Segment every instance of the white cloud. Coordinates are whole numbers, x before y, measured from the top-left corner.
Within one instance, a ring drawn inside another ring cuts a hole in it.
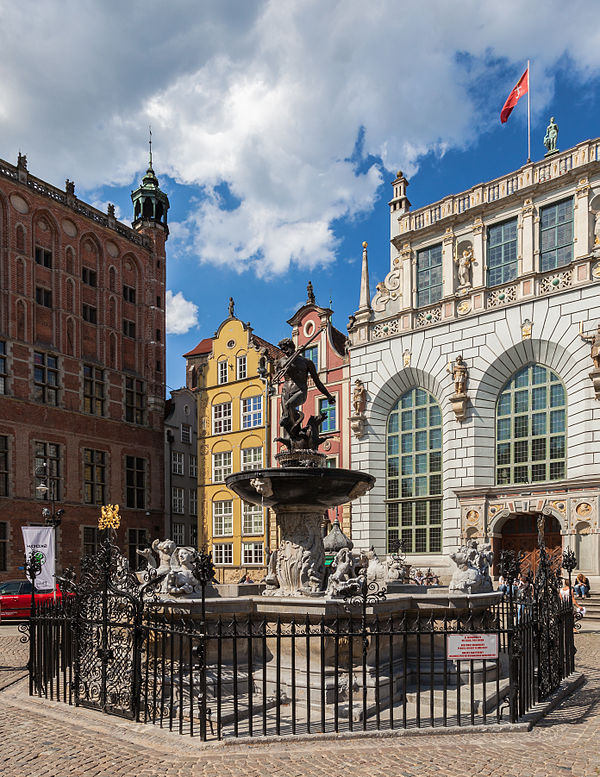
[[[166,295],[166,326],[167,334],[185,334],[198,325],[198,306],[185,298],[182,292],[177,292],[175,295],[171,290],[167,290]]]
[[[90,0],[23,0],[0,6],[0,73],[3,89],[0,135],[3,139],[2,155],[15,157],[19,148],[28,153],[31,172],[55,182],[74,177],[79,188],[92,190],[102,183],[131,183],[145,166],[147,124],[152,123],[155,143],[155,169],[183,183],[201,185],[208,198],[190,206],[189,213],[171,212],[172,236],[190,244],[200,260],[244,269],[251,265],[259,274],[282,273],[292,261],[308,268],[331,262],[337,253],[332,224],[371,209],[381,185],[398,167],[413,175],[423,154],[467,145],[491,124],[528,56],[533,60],[534,110],[544,111],[553,91],[552,69],[565,62],[583,78],[599,73],[600,43],[598,25],[581,23],[590,13],[586,0],[487,3],[476,0],[425,0],[419,4],[390,0],[217,0],[213,2],[134,0],[124,6],[116,0],[95,3]],[[357,173],[351,158],[361,129],[363,161],[370,154],[382,161]],[[225,182],[239,207],[233,209],[214,188]],[[506,63],[515,65],[507,79]]]

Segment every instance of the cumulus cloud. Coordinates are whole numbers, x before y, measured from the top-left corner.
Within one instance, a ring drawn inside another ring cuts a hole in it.
[[[532,57],[536,95],[534,110],[542,111],[552,94],[555,69],[565,61],[584,78],[600,72],[600,43],[596,25],[580,23],[590,12],[586,0],[547,0],[542,8],[539,3],[429,0],[417,4],[392,0],[215,0],[133,1],[124,6],[117,0],[95,3],[91,0],[25,0],[0,6],[0,76],[4,85],[0,121],[3,149],[26,151],[35,174],[53,181],[76,177],[78,187],[91,190],[103,183],[131,184],[145,166],[146,125],[153,124],[156,171],[201,188],[202,195],[186,214],[172,212],[173,233],[203,261],[269,274],[284,272],[291,262],[310,268],[336,259],[335,222],[369,211],[381,187],[398,168],[414,175],[422,155],[468,145],[491,124],[527,58]]]
[[[166,295],[166,326],[167,334],[174,334],[176,335],[185,334],[198,325],[198,306],[185,298],[182,292],[177,292],[175,295],[171,290],[167,290]]]

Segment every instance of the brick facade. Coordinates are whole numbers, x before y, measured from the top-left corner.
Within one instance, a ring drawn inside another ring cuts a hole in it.
[[[6,542],[0,558],[0,579],[22,576],[23,547],[20,526],[41,523],[41,508],[49,504],[36,498],[36,453],[42,457],[41,444],[57,446],[58,462],[56,504],[66,510],[58,534],[58,568],[77,563],[83,549],[83,527],[96,527],[100,503],[119,503],[122,519],[119,540],[123,548],[127,547],[130,529],[145,529],[149,537],[159,534],[164,522],[164,493],[162,425],[165,387],[165,256],[166,224],[137,219],[134,230],[104,214],[78,200],[69,181],[65,193],[30,175],[23,157],[16,167],[0,160],[0,341],[3,345],[5,375],[0,397],[0,452],[4,448],[0,479],[0,541]],[[127,463],[131,464],[130,480],[137,477],[136,492],[130,487],[129,501],[136,500],[136,508],[127,507]]]

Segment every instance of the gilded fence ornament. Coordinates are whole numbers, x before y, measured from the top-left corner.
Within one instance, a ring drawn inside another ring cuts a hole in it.
[[[98,521],[98,527],[100,530],[109,529],[118,529],[120,525],[119,504],[109,504],[101,507],[101,516]]]

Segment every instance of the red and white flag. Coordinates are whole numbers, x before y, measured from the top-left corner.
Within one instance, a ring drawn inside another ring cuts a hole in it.
[[[506,122],[512,111],[521,97],[528,93],[529,89],[529,66],[523,74],[509,95],[502,109],[500,116],[502,124]]]

